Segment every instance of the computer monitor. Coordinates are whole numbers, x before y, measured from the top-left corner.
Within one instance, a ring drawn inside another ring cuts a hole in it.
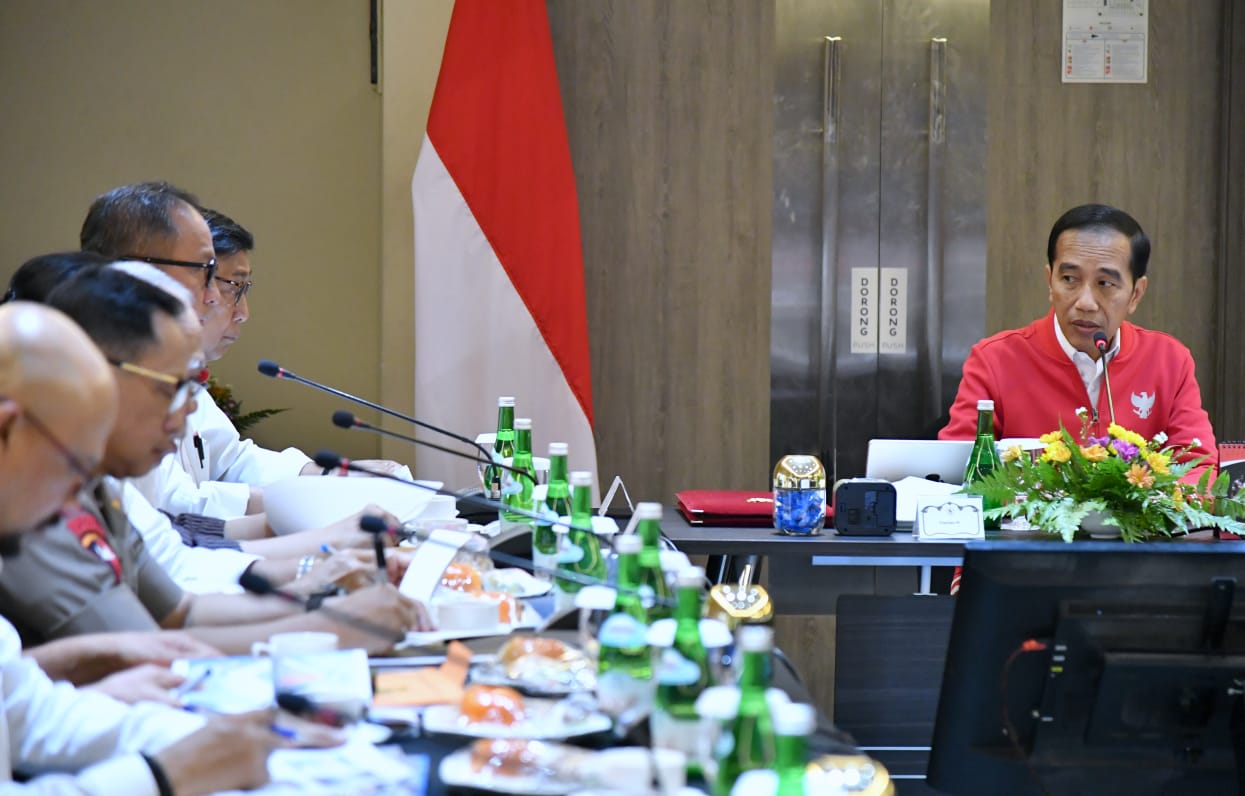
[[[1236,751],[1241,743],[1245,672],[1245,542],[1073,543],[1034,541],[967,544],[940,695],[927,782],[941,792],[952,794],[1178,794],[1239,792]]]

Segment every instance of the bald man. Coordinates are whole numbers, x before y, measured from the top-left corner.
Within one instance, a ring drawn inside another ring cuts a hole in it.
[[[278,740],[267,728],[267,717],[251,716],[214,720],[205,726],[200,717],[151,704],[127,707],[103,695],[78,691],[66,684],[53,684],[34,662],[22,657],[17,633],[6,621],[0,621],[0,788],[5,793],[56,794],[94,794],[117,793],[157,796],[170,791],[183,796],[262,785],[267,780],[266,757]],[[10,549],[19,532],[53,516],[78,488],[93,477],[118,408],[117,390],[107,362],[82,331],[62,315],[45,307],[16,302],[0,306],[0,537]],[[16,773],[35,778],[20,785],[8,781]]]

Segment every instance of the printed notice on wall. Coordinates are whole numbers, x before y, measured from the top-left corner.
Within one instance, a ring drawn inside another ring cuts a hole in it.
[[[879,312],[879,354],[904,354],[907,350],[908,280],[908,269],[896,267],[884,267],[880,269]]]
[[[1148,0],[1063,0],[1063,46],[1062,79],[1064,83],[1147,83]]]
[[[878,350],[878,268],[851,268],[852,285],[851,340],[851,354],[876,354]]]

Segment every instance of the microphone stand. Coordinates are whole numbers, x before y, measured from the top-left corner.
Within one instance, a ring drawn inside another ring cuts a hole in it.
[[[1109,373],[1107,353],[1108,340],[1105,334],[1100,331],[1094,334],[1093,339],[1096,347],[1099,351],[1103,367],[1103,377],[1108,400],[1109,415],[1111,424],[1115,424],[1115,419],[1113,399]]]
[[[474,440],[458,433],[439,427],[343,391],[300,376],[283,368],[273,361],[265,359],[259,361],[257,369],[261,374],[278,379],[288,379],[350,401],[447,437],[472,446],[480,452],[490,465],[496,465],[493,453]],[[501,487],[498,481],[500,476],[494,471],[495,486]]]
[[[301,597],[277,587],[265,577],[252,572],[248,569],[239,576],[238,583],[247,592],[260,596],[273,596],[308,609],[309,602]],[[405,633],[395,638],[394,633],[391,629],[358,617],[341,612],[331,607],[322,604],[314,610],[333,620],[349,626],[353,626],[373,636],[395,643],[402,641],[405,637]]]
[[[402,441],[426,447],[480,464],[494,467],[525,477],[530,477],[528,473],[503,463],[478,458],[453,449],[366,423],[348,411],[339,410],[334,412],[331,419],[334,425],[347,430],[356,429],[371,431],[375,433]]]
[[[494,511],[505,510],[532,519],[567,528],[593,533],[592,529],[557,517],[547,510],[544,514],[511,507],[490,499],[475,495],[458,496],[451,492],[422,483],[410,481],[385,473],[374,472],[358,465],[330,451],[321,450],[314,459],[317,465],[329,469],[366,473],[377,477],[390,479],[409,486],[440,494],[453,495],[461,499]],[[477,550],[468,551],[488,558],[499,563],[549,575],[586,586],[609,586],[608,579],[598,578],[559,567],[550,567],[536,564],[532,559],[492,550]],[[392,526],[379,517],[365,516],[360,519],[360,530],[375,534],[386,533],[392,536],[402,537],[405,529]],[[424,535],[406,532],[406,539],[413,535],[422,541],[457,550],[459,546]],[[676,607],[676,601],[672,599],[661,599],[661,604],[670,607]]]

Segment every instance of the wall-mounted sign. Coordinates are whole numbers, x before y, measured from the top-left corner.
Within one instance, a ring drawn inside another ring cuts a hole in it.
[[[903,354],[907,352],[908,283],[908,269],[897,267],[885,267],[880,269],[881,274],[879,296],[879,354]]]
[[[877,268],[851,268],[851,294],[852,298],[850,318],[851,338],[850,350],[852,354],[876,354],[878,350],[878,284],[879,274]]]
[[[1063,56],[1061,67],[1063,83],[1146,83],[1148,56],[1148,0],[1063,0],[1062,48]]]

